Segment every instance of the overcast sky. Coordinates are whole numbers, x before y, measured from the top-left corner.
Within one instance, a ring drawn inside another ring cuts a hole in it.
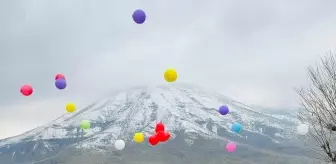
[[[75,101],[80,109],[111,90],[141,85],[163,85],[162,74],[167,67],[175,67],[180,74],[179,81],[191,83],[220,92],[245,103],[277,108],[291,108],[296,106],[297,98],[292,88],[307,85],[306,67],[314,63],[329,50],[334,50],[336,43],[336,1],[331,0],[174,0],[28,0],[0,0],[0,130],[0,138],[16,135],[50,121],[64,113],[64,104],[68,101]],[[61,92],[55,89],[53,80],[56,73],[66,74],[69,86],[66,90]],[[132,12],[139,8],[144,10],[149,18],[144,25],[136,25],[131,18]],[[36,89],[32,97],[21,96],[19,90],[22,84],[30,84]]]

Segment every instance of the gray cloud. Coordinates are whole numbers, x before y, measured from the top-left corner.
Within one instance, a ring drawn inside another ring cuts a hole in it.
[[[314,0],[302,0],[293,2],[289,0],[277,1],[256,0],[252,1],[222,0],[212,0],[208,1],[192,0],[179,1],[175,0],[151,1],[117,1],[61,0],[55,1],[41,0],[22,1],[0,1],[0,91],[0,128],[11,129],[0,136],[13,135],[46,122],[60,115],[63,111],[63,103],[68,99],[85,103],[111,90],[144,84],[149,85],[163,84],[162,73],[167,67],[175,67],[180,73],[180,81],[193,83],[208,88],[217,90],[222,93],[247,103],[258,104],[271,107],[292,107],[296,105],[296,97],[292,87],[306,85],[307,80],[305,68],[334,47],[336,40],[336,12],[333,8],[336,2],[328,0],[322,2]],[[54,89],[53,78],[56,73],[63,73],[67,76],[69,87],[64,93]],[[148,13],[148,21],[142,25],[135,25],[131,19],[132,12],[139,7]],[[32,84],[36,90],[33,97],[23,98],[19,93],[20,86],[26,83]],[[38,119],[37,114],[27,114],[27,112],[38,112],[48,107],[48,112],[42,113],[44,119]],[[31,124],[19,124],[20,120]],[[42,105],[31,107],[30,103]]]

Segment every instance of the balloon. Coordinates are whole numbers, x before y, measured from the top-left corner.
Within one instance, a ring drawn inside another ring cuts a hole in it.
[[[89,129],[91,125],[89,120],[83,120],[80,125],[80,128],[83,129]]]
[[[23,85],[20,90],[21,94],[25,96],[30,96],[33,92],[33,88],[29,85]]]
[[[155,135],[151,135],[153,136],[150,136],[148,140],[151,145],[153,146],[157,145],[159,141]]]
[[[230,144],[229,142],[226,146],[227,153],[228,151],[230,153],[235,151],[236,149],[236,144],[230,142]]]
[[[225,115],[229,113],[229,110],[228,106],[224,105],[219,108],[219,112],[221,115]]]
[[[165,138],[165,132],[164,131],[160,131],[156,133],[156,138],[159,140],[157,141],[163,142]]]
[[[121,150],[125,148],[125,142],[122,140],[116,140],[115,143],[115,147],[117,150]]]
[[[164,77],[167,82],[175,82],[177,79],[178,75],[175,69],[167,69],[164,74]]]
[[[139,24],[143,24],[144,23],[146,19],[146,15],[144,11],[139,9],[135,11],[134,11],[132,15],[132,17],[135,23]]]
[[[168,141],[170,137],[170,133],[169,132],[165,132],[164,135],[164,137],[163,142],[164,142]]]
[[[236,123],[232,125],[231,130],[236,133],[240,133],[242,129],[242,125],[238,123]]]
[[[140,143],[144,141],[144,134],[142,133],[135,133],[134,137],[133,138],[134,141],[138,143]]]
[[[61,90],[66,88],[67,85],[65,80],[60,78],[55,81],[55,86],[59,89]]]
[[[304,124],[301,124],[297,126],[297,133],[300,135],[306,135],[308,133],[309,129],[308,125]]]
[[[160,122],[160,123],[157,124],[155,130],[155,132],[164,131],[165,129],[164,124]]]
[[[72,103],[68,103],[67,105],[66,103],[66,111],[70,113],[71,113],[76,111],[76,105]]]
[[[65,76],[62,74],[58,74],[55,76],[55,80],[60,79],[60,78],[65,80]]]

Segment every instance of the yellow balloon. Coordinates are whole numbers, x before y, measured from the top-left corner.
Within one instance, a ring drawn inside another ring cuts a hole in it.
[[[175,69],[167,69],[164,74],[164,77],[167,82],[175,82],[177,79],[178,75]]]
[[[66,106],[66,111],[70,113],[77,111],[76,110],[76,105],[72,103],[68,103]]]
[[[142,133],[135,133],[134,137],[133,138],[134,141],[138,143],[140,143],[144,141],[144,134]]]

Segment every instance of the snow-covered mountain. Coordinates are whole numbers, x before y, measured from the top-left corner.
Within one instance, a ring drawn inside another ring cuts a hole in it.
[[[185,85],[167,85],[155,87],[142,87],[130,89],[111,96],[96,102],[89,106],[72,114],[66,114],[47,124],[27,132],[21,135],[2,140],[0,140],[0,150],[2,154],[10,154],[12,159],[15,154],[36,154],[34,149],[39,149],[39,154],[45,154],[59,151],[64,147],[72,146],[80,149],[93,148],[102,150],[107,147],[111,147],[112,143],[117,139],[123,139],[130,142],[135,132],[143,132],[147,136],[153,133],[154,125],[161,120],[173,135],[173,140],[176,136],[176,132],[182,132],[186,135],[185,142],[192,143],[194,139],[201,137],[207,139],[231,140],[253,146],[257,137],[265,142],[265,138],[276,145],[294,136],[294,131],[298,122],[295,117],[288,115],[275,115],[262,113],[244,104],[214,92],[203,90],[197,87]],[[230,131],[232,123],[241,123],[245,130],[240,134],[235,134]],[[82,131],[79,127],[81,120],[90,120],[91,124],[91,129]],[[223,116],[218,113],[218,108],[222,105],[228,105],[231,112],[227,115]],[[29,144],[29,148],[23,145]],[[254,140],[250,144],[249,140]]]

